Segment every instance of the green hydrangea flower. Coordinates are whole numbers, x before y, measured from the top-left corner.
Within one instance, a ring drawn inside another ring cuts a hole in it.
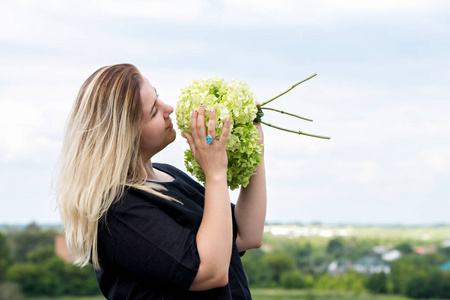
[[[198,109],[202,102],[205,106],[205,123],[209,122],[209,108],[214,108],[216,115],[216,129],[215,136],[219,137],[222,131],[223,125],[226,118],[230,119],[231,130],[229,134],[226,147],[228,159],[227,182],[232,191],[241,185],[247,187],[250,178],[254,173],[257,167],[261,162],[262,145],[258,145],[258,131],[252,122],[258,122],[277,129],[301,135],[324,139],[330,139],[330,137],[322,136],[276,126],[261,120],[264,115],[263,110],[270,110],[308,121],[313,120],[287,112],[265,106],[288,92],[300,84],[317,75],[313,75],[297,83],[282,93],[258,105],[248,85],[234,79],[228,82],[223,79],[213,77],[195,81],[190,85],[182,89],[176,108],[176,114],[177,124],[182,133],[191,133],[191,114],[194,109]],[[192,152],[189,148],[184,154],[186,169],[201,182],[205,183],[205,177],[201,168],[195,160]]]
[[[222,131],[224,122],[227,117],[230,119],[230,131],[226,147],[228,159],[227,182],[232,191],[241,185],[245,187],[248,185],[250,177],[255,173],[256,168],[261,162],[262,145],[258,145],[258,131],[253,123],[257,115],[258,110],[257,103],[248,85],[239,81],[234,79],[228,82],[223,79],[212,77],[200,80],[196,80],[190,85],[181,89],[181,94],[176,106],[176,116],[177,124],[182,133],[186,132],[191,134],[191,114],[194,109],[198,109],[202,102],[205,106],[205,120],[207,125],[209,118],[209,110],[212,106],[216,113],[216,137],[219,137]],[[205,177],[201,168],[195,160],[193,154],[190,149],[186,149],[184,155],[186,169],[201,182],[205,184]]]

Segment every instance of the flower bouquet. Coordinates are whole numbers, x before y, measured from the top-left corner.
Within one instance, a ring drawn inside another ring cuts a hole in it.
[[[181,94],[176,106],[176,113],[177,125],[182,132],[191,133],[191,114],[194,109],[198,109],[203,102],[205,109],[205,123],[209,122],[209,109],[213,107],[216,114],[216,137],[220,136],[226,117],[230,118],[230,131],[226,147],[228,159],[227,182],[232,191],[241,185],[247,187],[250,178],[254,173],[256,168],[261,162],[262,145],[258,144],[258,131],[253,123],[258,122],[282,130],[298,134],[327,139],[330,138],[282,128],[265,122],[260,119],[264,116],[263,110],[271,110],[309,121],[312,120],[272,108],[265,107],[268,103],[285,94],[301,83],[311,79],[315,74],[297,83],[289,89],[275,97],[258,105],[248,85],[235,79],[228,82],[216,77],[194,80],[192,84],[181,89]],[[186,169],[201,182],[205,183],[205,177],[201,168],[195,160],[191,149],[186,149],[184,155]]]

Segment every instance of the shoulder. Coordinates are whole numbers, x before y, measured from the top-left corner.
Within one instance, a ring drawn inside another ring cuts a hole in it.
[[[183,177],[188,175],[181,170],[169,164],[161,163],[152,163],[152,166],[157,169],[170,174],[173,175],[177,175],[177,177],[181,176]]]
[[[202,185],[186,173],[178,168],[168,164],[158,163],[152,163],[153,167],[154,167],[171,175],[179,181],[180,181],[185,184],[188,184],[194,187],[202,189],[203,187]]]
[[[119,213],[134,211],[138,212],[144,208],[154,207],[158,207],[162,204],[166,204],[168,201],[158,196],[145,191],[134,187],[126,186],[123,193],[117,197],[114,203],[108,211],[114,214]]]

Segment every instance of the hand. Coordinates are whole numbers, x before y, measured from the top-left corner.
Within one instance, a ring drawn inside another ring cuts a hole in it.
[[[260,122],[254,122],[254,124],[256,127],[258,131],[258,134],[260,138],[258,141],[258,145],[264,144],[264,135],[261,124]],[[259,104],[261,103],[257,102],[257,106],[261,105]],[[263,147],[263,153],[264,151],[264,145]]]
[[[191,150],[197,163],[201,166],[206,178],[215,174],[225,174],[225,179],[228,162],[226,151],[226,144],[230,128],[230,123],[229,118],[225,121],[221,135],[219,140],[215,139],[215,113],[214,109],[211,109],[209,117],[208,128],[208,133],[213,139],[212,144],[207,144],[206,140],[205,115],[205,110],[204,106],[201,106],[198,112],[194,110],[191,116],[191,134],[185,133],[185,136],[188,141]]]
[[[261,123],[257,122],[254,123],[254,124],[256,127],[258,131],[258,134],[260,138],[258,141],[258,145],[260,145],[264,143],[264,135]]]

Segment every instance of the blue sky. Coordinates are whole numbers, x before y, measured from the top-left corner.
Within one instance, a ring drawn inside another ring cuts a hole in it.
[[[58,223],[59,219],[51,186],[52,175],[61,145],[65,122],[79,87],[90,74],[104,65],[126,62],[134,63],[157,88],[161,99],[174,106],[181,88],[193,80],[215,75],[229,80],[235,78],[248,83],[259,102],[268,99],[315,72],[318,76],[276,100],[272,106],[315,119],[312,123],[267,113],[265,121],[291,128],[333,137],[328,141],[293,135],[265,127],[266,157],[269,201],[267,220],[271,222],[306,222],[380,224],[430,224],[448,221],[450,183],[450,55],[450,3],[444,0],[376,1],[327,0],[305,1],[226,0],[222,1],[118,1],[0,1],[0,223]],[[183,151],[187,146],[181,136],[154,159],[183,168]]]

